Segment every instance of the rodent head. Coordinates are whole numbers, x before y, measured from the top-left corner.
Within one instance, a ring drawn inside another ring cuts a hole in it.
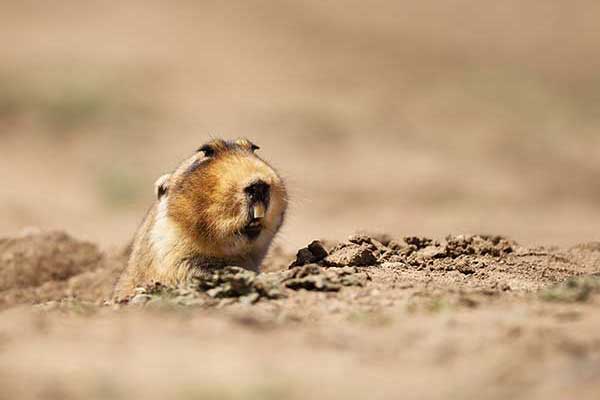
[[[211,249],[216,257],[235,255],[250,252],[257,247],[267,247],[283,222],[287,207],[287,191],[282,180],[272,167],[254,153],[260,148],[246,139],[238,139],[234,141],[214,140],[202,146],[195,155],[188,159],[172,174],[161,176],[154,186],[161,206],[165,207],[167,216],[190,238],[204,250]]]

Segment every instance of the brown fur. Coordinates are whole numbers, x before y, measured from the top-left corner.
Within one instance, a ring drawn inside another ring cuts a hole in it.
[[[209,268],[234,264],[257,272],[271,242],[283,222],[287,206],[287,193],[284,183],[275,171],[255,154],[256,146],[246,139],[239,139],[233,142],[214,140],[201,148],[198,153],[184,161],[172,174],[164,175],[157,180],[155,190],[158,198],[146,216],[135,237],[131,256],[115,290],[115,296],[122,299],[132,295],[135,288],[157,282],[172,286],[180,284]],[[245,189],[258,179],[270,185],[270,202],[265,217],[261,220],[263,229],[257,239],[250,239],[241,232],[250,221],[249,210],[250,204]]]

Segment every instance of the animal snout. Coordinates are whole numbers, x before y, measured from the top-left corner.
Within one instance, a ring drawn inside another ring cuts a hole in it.
[[[256,181],[244,189],[251,201],[255,203],[260,202],[267,206],[269,202],[270,198],[270,192],[271,190],[270,185],[263,181]]]

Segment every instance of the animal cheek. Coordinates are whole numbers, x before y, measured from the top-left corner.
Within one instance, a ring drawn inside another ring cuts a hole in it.
[[[235,190],[230,190],[226,195],[222,197],[225,200],[222,200],[221,213],[225,215],[233,216],[237,215],[244,210],[246,204],[246,200],[244,195],[236,192]]]

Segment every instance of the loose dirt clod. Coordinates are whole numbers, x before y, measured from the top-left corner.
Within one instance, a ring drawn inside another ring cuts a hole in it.
[[[334,267],[355,266],[369,266],[376,265],[378,262],[377,258],[374,253],[375,249],[373,245],[364,243],[360,244],[350,243],[344,243],[333,249],[329,255],[323,261],[326,266]]]
[[[328,252],[320,241],[314,241],[305,248],[300,249],[297,254],[296,259],[289,267],[292,268],[306,265],[308,264],[320,262],[328,256]]]
[[[409,245],[410,246],[414,246],[416,250],[419,250],[429,246],[433,244],[433,240],[428,238],[422,237],[410,236],[404,238],[405,243]]]
[[[463,255],[482,255],[480,256],[490,255],[494,257],[500,257],[504,255],[512,253],[514,250],[514,243],[501,236],[485,235],[461,235],[457,236],[448,236],[446,239],[445,252],[447,256],[454,258]]]
[[[208,299],[233,299],[242,303],[253,304],[262,299],[268,300],[286,298],[286,289],[336,292],[345,286],[363,286],[370,277],[353,267],[333,268],[324,268],[316,264],[309,264],[304,266],[291,269],[287,271],[273,272],[259,274],[237,267],[231,266],[204,273],[195,278],[189,285],[176,288],[170,288],[157,283],[145,288],[138,288],[136,294],[123,303],[134,305],[157,304],[196,305],[211,305]]]
[[[124,302],[128,304],[150,304],[158,302],[181,305],[204,305],[209,304],[209,299],[236,299],[241,302],[251,304],[263,299],[276,299],[286,297],[281,285],[281,278],[279,273],[269,273],[259,274],[236,266],[228,266],[203,273],[196,277],[187,285],[174,288],[166,287],[159,283],[143,288],[137,288],[137,294]]]
[[[275,299],[285,297],[285,294],[280,290],[279,285],[280,280],[276,273],[268,273],[260,274],[237,267],[230,266],[210,273],[196,279],[192,286],[202,291],[206,291],[209,296],[215,298],[225,298],[251,296],[254,301],[258,301],[260,298],[271,299]]]
[[[286,287],[295,290],[304,289],[309,290],[338,292],[343,286],[363,286],[369,278],[366,274],[359,272],[358,268],[349,267],[335,268],[337,267],[328,268],[324,268],[316,264],[310,264],[305,266],[291,270],[289,274],[283,281]]]
[[[593,279],[565,281],[576,274],[599,272],[591,267],[581,270],[581,265],[595,266],[597,255],[594,246],[585,246],[562,252],[558,249],[518,249],[515,243],[499,236],[471,235],[450,236],[439,242],[428,238],[410,237],[400,240],[385,238],[381,241],[366,234],[355,235],[328,251],[321,242],[315,241],[299,251],[291,269],[283,270],[289,259],[287,252],[276,255],[269,272],[259,274],[236,267],[228,267],[204,272],[185,287],[168,288],[159,284],[141,289],[127,303],[135,305],[190,305],[217,306],[240,303],[253,304],[263,300],[281,299],[292,296],[298,290],[338,292],[345,287],[363,287],[374,281],[381,287],[418,287],[423,281],[428,284],[418,292],[422,296],[440,298],[446,303],[461,305],[472,302],[458,301],[457,292],[479,304],[492,298],[526,289],[532,291],[543,290],[543,300],[568,301],[585,301],[598,292]],[[110,296],[114,279],[124,263],[124,256],[108,257],[92,244],[78,241],[61,232],[37,232],[15,238],[0,240],[0,277],[6,290],[0,291],[0,307],[26,303],[40,303],[68,298],[73,299],[62,307],[81,302],[95,302],[99,304]],[[547,284],[567,283],[544,289]]]
[[[435,242],[429,238],[411,237],[404,238],[404,243],[391,241],[389,249],[378,258],[380,262],[402,263],[419,269],[428,268],[435,270],[445,270],[449,271],[456,270],[464,274],[469,275],[486,266],[485,257],[502,258],[514,252],[515,244],[500,236],[472,235],[460,235],[456,236],[448,236],[444,242]]]
[[[0,263],[15,259],[15,252],[36,255],[22,260],[45,260],[44,268],[36,276],[34,262],[25,263],[24,278],[33,274],[31,281],[19,283],[22,287],[0,291],[0,298],[9,306],[25,303],[40,303],[31,311],[26,307],[3,310],[0,319],[0,360],[4,360],[0,373],[3,389],[13,380],[1,371],[18,371],[18,382],[33,382],[40,388],[27,398],[39,398],[38,393],[58,394],[58,398],[79,398],[75,386],[70,397],[46,386],[59,376],[69,377],[64,382],[86,382],[88,372],[71,380],[74,365],[89,365],[89,358],[100,357],[93,375],[121,379],[115,395],[119,398],[153,398],[154,387],[146,395],[129,396],[127,387],[146,378],[146,370],[160,372],[151,379],[165,385],[158,398],[179,388],[197,387],[198,381],[216,369],[219,388],[230,379],[231,371],[242,374],[258,370],[252,379],[263,379],[265,363],[286,368],[279,376],[276,369],[267,373],[265,383],[277,375],[286,389],[301,363],[317,367],[291,397],[303,398],[317,376],[327,378],[328,365],[350,365],[351,377],[380,376],[372,385],[388,381],[396,385],[398,377],[406,377],[407,386],[417,370],[425,383],[434,373],[437,381],[447,379],[447,369],[463,368],[460,387],[469,387],[483,378],[484,384],[460,395],[465,398],[482,396],[491,382],[519,381],[529,370],[534,378],[544,374],[544,365],[566,359],[567,366],[552,376],[557,382],[565,376],[579,376],[573,362],[581,362],[594,373],[590,363],[600,355],[597,338],[600,317],[596,311],[600,300],[600,252],[592,249],[522,248],[505,239],[482,236],[453,236],[439,242],[425,238],[382,241],[367,235],[355,235],[328,251],[317,241],[299,251],[298,265],[314,259],[319,261],[287,269],[292,255],[284,251],[272,254],[268,271],[260,274],[236,267],[199,271],[187,286],[172,288],[157,283],[140,289],[125,304],[100,303],[110,289],[122,256],[111,258],[90,245],[62,235],[43,234],[9,245],[1,241]],[[243,392],[239,398],[287,398],[287,391],[268,386],[266,391]],[[329,393],[335,393],[352,382],[344,370]],[[1,264],[0,276],[15,278],[14,271],[22,264]],[[214,391],[193,393],[175,392],[181,398],[214,397]],[[161,382],[163,367],[175,368],[185,365]],[[83,398],[97,398],[99,387],[95,383]],[[32,357],[53,368],[31,368]],[[216,362],[217,368],[195,368],[199,362]],[[488,375],[473,374],[473,366],[487,368]],[[517,389],[528,395],[529,380]],[[457,391],[446,392],[439,398],[453,398]],[[53,362],[65,358],[67,366],[55,374],[64,363]],[[153,365],[139,373],[138,365]],[[337,397],[352,398],[350,390]],[[124,361],[123,350],[135,366]],[[496,398],[516,393],[511,389]],[[50,273],[53,267],[65,275]],[[177,380],[189,373],[187,381]]]
[[[130,298],[121,300],[119,304],[137,306],[167,307],[184,306],[195,306],[207,304],[209,299],[205,294],[198,290],[188,286],[184,287],[173,288],[167,287],[159,283],[145,287],[136,288],[136,294]]]

